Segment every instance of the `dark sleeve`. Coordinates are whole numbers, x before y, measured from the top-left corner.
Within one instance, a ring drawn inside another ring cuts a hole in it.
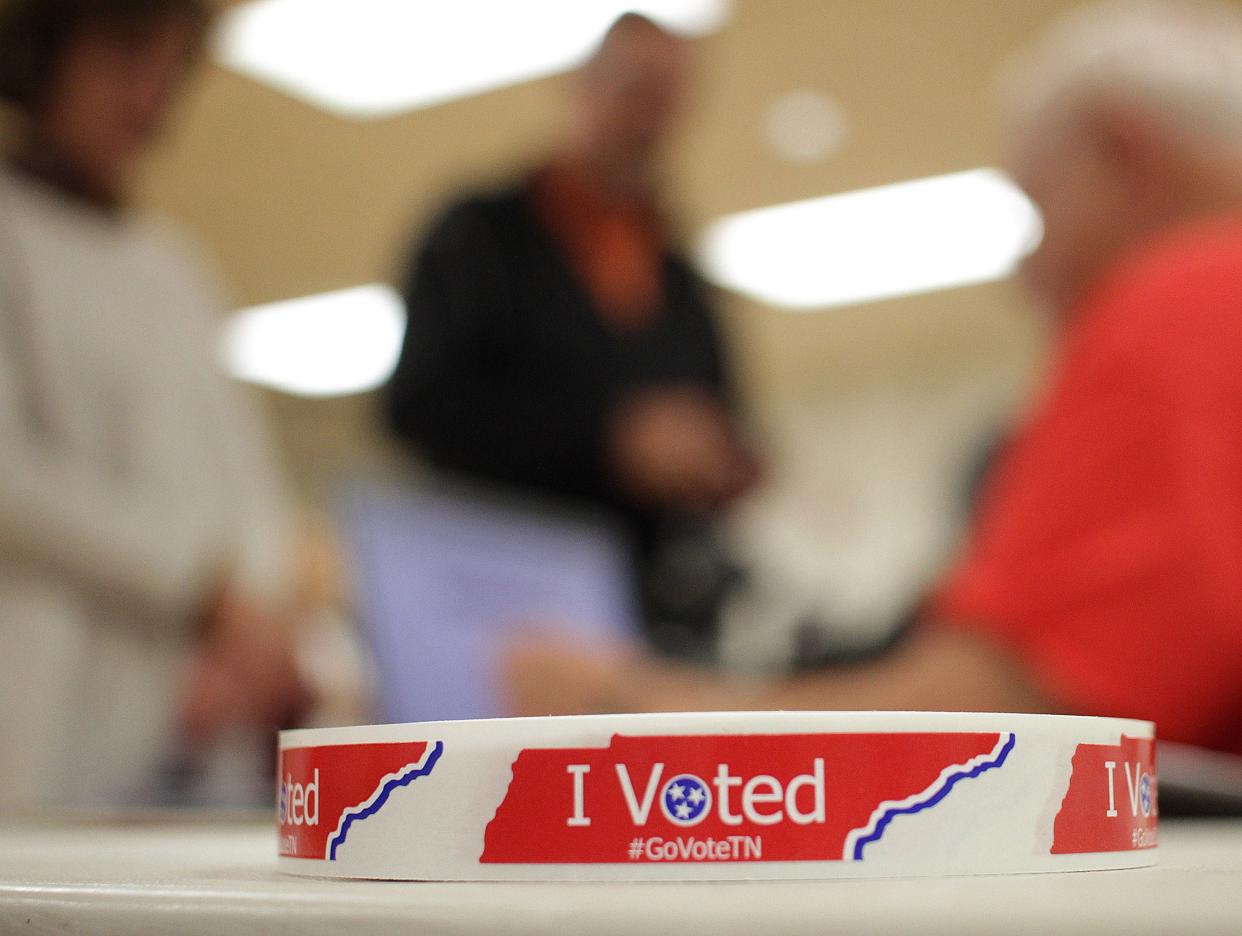
[[[440,467],[569,494],[592,494],[600,483],[599,401],[569,399],[544,391],[521,366],[523,309],[515,309],[504,248],[502,221],[481,202],[465,202],[445,213],[419,252],[404,291],[408,322],[402,353],[385,397],[386,416],[393,432]]]
[[[682,296],[681,302],[693,320],[693,326],[698,337],[696,356],[701,378],[708,389],[715,393],[735,418],[739,415],[740,404],[734,379],[733,366],[726,341],[715,311],[715,297],[711,288],[684,259],[678,257],[673,260],[678,290]]]

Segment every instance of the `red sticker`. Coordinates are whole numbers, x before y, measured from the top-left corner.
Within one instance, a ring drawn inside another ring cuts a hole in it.
[[[354,822],[368,818],[382,807],[392,791],[430,773],[443,750],[441,742],[412,742],[347,744],[286,749],[281,751],[278,782],[279,852],[281,856],[335,860],[337,849],[344,844]]]
[[[486,829],[481,863],[622,863],[630,861],[777,861],[862,860],[895,818],[932,809],[964,782],[967,787],[987,771],[1001,768],[1017,743],[1011,733],[862,733],[851,734],[613,737],[608,748],[526,749],[517,756],[507,794]]]
[[[1108,852],[1152,848],[1157,845],[1157,821],[1158,811],[1154,740],[1122,736],[1119,745],[1079,744],[1073,757],[1071,778],[1054,824],[1053,854]]]

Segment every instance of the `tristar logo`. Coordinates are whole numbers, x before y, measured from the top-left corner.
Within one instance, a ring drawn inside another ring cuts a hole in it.
[[[366,820],[382,809],[394,792],[431,773],[443,752],[442,741],[331,745],[281,750],[277,800],[280,855],[290,857],[337,860],[355,823]]]
[[[1123,737],[1117,745],[1079,744],[1072,758],[1072,772],[1068,787],[1055,820],[1052,853],[1108,852],[1156,847],[1158,806],[1154,741]]]
[[[481,863],[674,861],[752,861],[861,860],[893,820],[933,808],[965,780],[967,785],[1004,764],[1017,741],[1011,733],[911,733],[907,734],[858,734],[614,737],[606,749],[524,749],[515,760],[509,789],[486,830]]]

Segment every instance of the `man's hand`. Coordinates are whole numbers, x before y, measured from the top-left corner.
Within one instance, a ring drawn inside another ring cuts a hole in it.
[[[751,487],[759,475],[756,461],[741,443],[722,404],[709,394],[697,389],[674,388],[647,391],[625,402],[614,415],[605,441],[611,470],[626,491],[641,502],[657,506],[699,510],[714,508],[737,497]]]
[[[591,646],[552,636],[526,636],[511,645],[503,657],[500,676],[508,714],[533,716],[638,712],[726,710],[747,707],[753,702],[748,686],[688,665],[661,662],[632,647],[609,647]]]
[[[507,647],[502,657],[499,677],[507,713],[514,715],[565,715],[623,711],[629,709],[630,695],[625,692],[623,672],[629,652],[622,650],[584,647],[550,635],[531,634],[521,637]]]
[[[208,742],[229,727],[240,725],[276,727],[287,723],[310,704],[310,694],[299,673],[296,661],[295,629],[292,619],[266,612],[227,586],[219,591],[205,615],[202,636],[193,648],[186,669],[181,706],[181,725],[190,739],[198,744]]]

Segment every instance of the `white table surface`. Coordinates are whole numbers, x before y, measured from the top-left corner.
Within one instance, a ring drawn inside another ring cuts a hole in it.
[[[315,880],[284,876],[274,871],[274,832],[267,826],[248,824],[97,825],[33,823],[0,827],[0,933],[185,934],[246,933],[351,936],[386,933],[449,934],[655,934],[795,934],[988,933],[1242,934],[1242,822],[1167,824],[1161,830],[1161,862],[1158,868],[1126,871],[964,878],[765,883],[589,885],[407,883]]]

